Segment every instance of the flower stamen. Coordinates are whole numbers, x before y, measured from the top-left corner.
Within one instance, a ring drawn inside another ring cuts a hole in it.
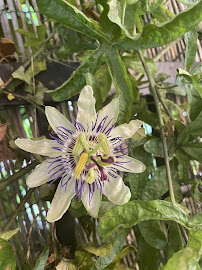
[[[98,136],[98,141],[103,144],[100,146],[102,147],[102,151],[107,155],[109,155],[111,151],[110,148],[109,143],[107,137],[104,133],[100,133]]]
[[[95,168],[90,168],[90,170],[89,170],[87,175],[85,179],[86,182],[90,184],[91,184],[96,180],[97,176],[97,171],[93,169]]]
[[[74,174],[75,178],[79,178],[80,175],[84,168],[88,158],[88,154],[87,153],[83,153],[80,158],[78,163],[75,169],[75,173]]]
[[[90,151],[89,146],[88,148],[88,143],[87,143],[85,134],[84,133],[80,133],[76,140],[75,146],[74,146],[73,150],[73,154],[77,156],[78,155],[82,152],[85,147],[86,152],[89,153]]]

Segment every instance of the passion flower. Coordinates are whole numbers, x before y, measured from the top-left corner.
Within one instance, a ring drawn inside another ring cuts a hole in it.
[[[139,128],[143,123],[138,120],[132,120],[129,124],[125,124],[115,127],[119,111],[119,101],[116,97],[106,106],[101,110],[96,113],[95,108],[95,100],[93,96],[93,92],[91,86],[85,86],[81,92],[78,101],[78,111],[77,118],[72,120],[72,123],[54,107],[47,106],[45,109],[47,119],[54,132],[51,136],[52,140],[46,139],[35,141],[28,139],[17,139],[15,142],[17,146],[26,151],[37,154],[47,156],[47,159],[40,164],[29,176],[26,183],[30,187],[36,187],[48,182],[52,183],[59,179],[61,179],[56,191],[47,215],[47,221],[52,222],[60,219],[69,207],[72,199],[76,196],[82,201],[86,209],[90,215],[96,218],[99,210],[103,193],[112,203],[119,205],[127,203],[131,196],[130,189],[124,184],[122,172],[141,173],[146,169],[143,163],[128,156],[128,147],[124,140],[130,138]]]

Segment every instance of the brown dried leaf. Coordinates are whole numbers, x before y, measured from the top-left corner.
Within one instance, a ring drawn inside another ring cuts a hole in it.
[[[0,146],[0,161],[12,160],[13,158],[13,154],[11,150],[11,149],[8,148],[8,147],[1,145]]]
[[[6,124],[0,125],[0,142],[2,140],[5,135],[7,127],[7,122]]]
[[[4,38],[0,38],[0,59],[4,58],[4,57],[12,55],[15,51],[16,53],[16,48],[14,44],[11,40]]]

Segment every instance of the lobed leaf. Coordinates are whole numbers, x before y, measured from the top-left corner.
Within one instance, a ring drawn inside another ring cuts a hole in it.
[[[202,18],[202,12],[201,14],[202,4],[202,0],[193,7],[186,10],[175,16],[172,20],[167,23],[163,24],[159,26],[152,24],[147,24],[143,29],[142,34],[138,36],[134,39],[125,38],[118,42],[114,44],[114,47],[119,48],[125,50],[137,50],[151,48],[156,48],[164,45],[176,39],[180,36],[184,34],[192,29],[197,26]]]
[[[65,0],[37,0],[37,4],[40,11],[49,18],[53,19],[77,31],[87,35],[95,39],[101,40],[106,38],[105,34],[100,30],[97,24],[97,23],[92,20],[91,20],[83,13],[77,8],[73,5],[69,3]]]

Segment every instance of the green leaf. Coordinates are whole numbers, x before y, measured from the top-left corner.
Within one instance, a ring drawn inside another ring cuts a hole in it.
[[[166,88],[166,90],[168,93],[172,93],[176,95],[186,96],[186,91],[180,87],[178,86],[174,86],[172,83],[164,82],[161,86]]]
[[[187,104],[190,111],[189,114],[192,121],[195,120],[195,119],[201,111],[202,109],[202,99],[199,94],[200,90],[199,93],[195,88],[193,84],[192,77],[189,73],[180,69],[179,68],[178,73],[176,80],[176,84],[177,84],[185,89],[187,94],[188,100],[188,104]],[[193,75],[199,75],[201,71],[201,65],[199,64],[197,68],[193,71]],[[200,82],[201,81],[197,82],[200,83]]]
[[[112,243],[108,243],[106,244],[100,245],[93,243],[84,243],[83,245],[82,243],[82,248],[90,253],[91,253],[97,256],[101,257],[105,257],[109,256],[112,250]]]
[[[178,180],[182,183],[188,183],[189,177],[189,170],[190,160],[188,155],[183,151],[179,149],[180,150],[177,150],[175,154],[176,154],[176,158],[178,161]]]
[[[141,31],[141,26],[140,19],[139,15],[143,15],[144,13],[141,8],[141,4],[139,3],[134,3],[138,1],[133,1],[133,5],[129,5],[125,2],[127,1],[112,0],[108,0],[107,2],[109,6],[109,9],[108,18],[113,22],[120,26],[125,32],[126,36],[130,37],[128,38],[133,38],[137,35],[136,30],[136,24],[138,24],[139,29],[138,29],[140,33]]]
[[[121,123],[128,122],[130,118],[131,114],[131,105],[133,101],[132,86],[129,77],[128,77],[126,68],[122,61],[120,56],[117,51],[111,50],[110,51],[106,53],[107,61],[112,79],[112,80],[114,84],[117,96],[119,99],[119,114],[118,123]]]
[[[145,70],[138,56],[134,56],[131,55],[122,57],[122,59],[126,67],[126,68],[130,68],[134,70],[136,72],[143,73],[144,75],[145,71]],[[157,70],[157,66],[155,62],[151,59],[147,58],[145,58],[146,63],[149,70],[152,75],[156,74]]]
[[[40,72],[46,70],[46,62],[45,58],[40,59],[42,60],[34,60],[33,65],[30,65],[30,66],[25,73],[25,74],[29,81]]]
[[[18,30],[15,31],[19,33],[20,33],[20,34],[25,36],[31,39],[37,39],[37,38],[34,33],[31,32],[27,30],[22,29],[18,29]]]
[[[49,248],[47,247],[45,247],[43,251],[38,258],[34,267],[33,270],[44,270],[45,268],[46,263],[48,258],[49,252]]]
[[[119,38],[121,33],[120,28],[116,24],[109,20],[108,15],[107,17],[109,10],[109,5],[108,5],[106,0],[101,0],[97,1],[103,6],[103,10],[100,16],[100,24],[106,34],[109,36],[110,40],[117,38]]]
[[[82,264],[82,268],[80,269],[87,270],[91,269],[95,263],[96,262],[92,260],[92,254],[86,251],[82,250],[76,250],[75,254],[75,258],[78,266],[76,269],[78,269]],[[59,269],[62,270],[64,269]]]
[[[8,269],[11,270],[15,270],[16,268],[16,264],[15,255],[12,246],[9,242],[5,240],[0,238],[0,269],[4,270]]]
[[[34,47],[41,46],[42,45],[44,41],[43,40],[35,39],[30,39],[26,41],[24,45],[26,47]]]
[[[95,39],[101,40],[106,38],[105,34],[99,29],[97,23],[94,21],[90,19],[83,13],[73,5],[72,5],[66,1],[56,0],[37,0],[37,4],[40,11],[49,18],[53,19],[77,31],[87,35]]]
[[[139,200],[135,201],[131,201],[123,205],[115,207],[109,210],[100,220],[98,227],[98,234],[102,237],[104,241],[108,241],[110,239],[117,229],[117,227],[121,228],[129,228],[135,225],[141,221],[148,220],[170,220],[175,221],[188,229],[201,227],[202,223],[202,215],[198,215],[198,216],[194,218],[190,218],[187,214],[182,208],[177,205],[173,205],[172,203],[165,201],[158,200],[150,201],[142,201]]]
[[[15,78],[23,81],[27,83],[28,84],[30,84],[30,81],[28,77],[26,76],[24,67],[22,66],[20,66],[16,71],[12,73],[13,78]]]
[[[173,254],[181,249],[181,238],[179,232],[179,225],[175,222],[170,222],[168,229],[168,258],[170,258]]]
[[[185,5],[189,6],[193,6],[199,2],[201,1],[199,0],[179,0],[177,1]]]
[[[4,232],[0,232],[0,238],[6,240],[8,240],[13,236],[18,233],[19,229],[20,228],[16,228],[16,229]]]
[[[163,144],[161,139],[157,138],[147,141],[144,145],[144,148],[147,152],[152,154],[157,157],[164,157]],[[171,158],[174,153],[175,149],[175,145],[168,141],[167,142],[168,154],[170,158]]]
[[[167,12],[166,14],[164,10],[160,5],[159,7],[151,11],[152,16],[157,19],[160,23],[165,23],[163,22],[169,21],[167,20],[171,17],[168,17]]]
[[[137,50],[151,48],[156,48],[164,45],[176,39],[180,36],[184,34],[192,29],[199,23],[202,18],[202,12],[201,14],[202,5],[202,1],[201,1],[193,7],[182,12],[169,22],[159,26],[152,24],[147,24],[143,29],[142,34],[137,36],[136,38],[132,40],[128,38],[125,38],[115,44],[114,43],[114,47],[119,48],[125,50]]]
[[[185,138],[187,143],[188,138],[187,140],[186,137],[187,137],[191,134],[194,135],[198,135],[202,134],[202,124],[201,126],[202,118],[202,110],[199,115],[197,117],[193,122],[187,124],[182,132],[181,131],[177,139],[177,143],[179,144],[183,143],[183,141]]]
[[[76,270],[78,269],[75,265],[70,262],[65,260],[66,259],[62,259],[59,264],[55,267],[56,269],[57,270]]]
[[[106,50],[108,50],[108,46],[104,45],[100,47],[90,55],[88,59],[80,65],[68,80],[64,82],[61,86],[52,91],[52,90],[47,91],[51,96],[54,101],[63,101],[72,97],[79,93],[86,84],[86,81],[85,74],[89,72],[89,73],[94,74],[99,67],[100,67],[101,63],[102,62],[101,57]]]
[[[181,147],[183,150],[195,160],[200,161],[198,162],[202,163],[202,143],[189,143]]]
[[[196,270],[200,269],[200,268],[197,262],[199,261],[202,253],[202,232],[200,231],[191,230],[189,234],[189,241],[186,247],[183,249],[174,254],[168,261],[164,268],[164,270],[171,270],[176,269],[185,270],[189,270],[196,269]]]
[[[94,76],[92,74],[88,73],[86,75],[87,84],[91,85],[93,89],[95,100],[96,98],[96,111],[100,110],[103,106],[103,102],[104,102],[111,88],[111,82],[112,84],[111,78],[108,67],[105,63],[104,65],[102,65],[100,69],[96,72]]]
[[[110,256],[102,258],[99,258],[94,266],[91,267],[90,270],[101,270],[106,268],[114,259],[119,253],[122,249],[123,246],[125,242],[125,239],[129,232],[129,230],[124,230],[115,236],[115,237],[112,241],[112,250]]]
[[[46,24],[42,24],[38,26],[37,25],[37,29],[38,39],[44,41],[45,38],[47,33],[47,28]]]
[[[159,257],[159,250],[154,248],[148,244],[142,236],[138,229],[138,227],[135,227],[135,235],[137,240],[138,252],[139,262],[138,260],[139,269],[144,270],[156,270],[157,268]]]
[[[196,29],[193,29],[185,34],[186,49],[185,56],[185,69],[189,71],[193,65],[195,60],[197,48],[197,37],[198,37]]]
[[[147,184],[149,176],[149,172],[150,171],[146,170],[142,173],[138,174],[128,173],[127,177],[125,178],[124,179],[129,182],[130,189],[132,194],[132,199],[141,199],[141,194],[144,192],[142,192]]]
[[[168,187],[166,170],[165,166],[160,166],[162,167],[158,167],[151,179],[149,180],[145,186],[141,191],[139,194],[138,198],[140,198],[143,200],[153,200],[158,199],[164,194],[168,191]]]
[[[141,233],[146,242],[151,246],[157,249],[165,249],[167,245],[167,240],[165,235],[162,231],[160,224],[160,222],[155,220],[147,220],[149,221],[140,222],[138,225]]]
[[[156,0],[154,1],[146,0],[146,5],[147,11],[151,12],[159,7],[163,1],[164,0]]]

